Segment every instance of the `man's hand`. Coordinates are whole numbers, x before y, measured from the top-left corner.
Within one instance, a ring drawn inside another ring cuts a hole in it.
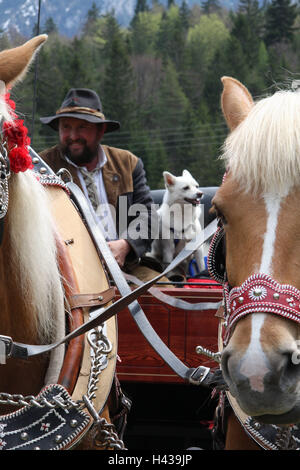
[[[131,248],[130,244],[125,240],[123,239],[119,239],[121,240],[116,240],[108,242],[108,244],[116,260],[121,268],[124,266],[125,260],[128,253],[130,252]]]

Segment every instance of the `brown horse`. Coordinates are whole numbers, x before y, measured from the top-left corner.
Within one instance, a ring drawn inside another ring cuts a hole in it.
[[[226,173],[222,184],[213,200],[213,205],[225,233],[226,244],[225,321],[223,325],[223,349],[221,367],[229,389],[228,398],[242,424],[249,416],[256,420],[257,429],[269,423],[284,429],[300,421],[300,368],[299,364],[300,282],[299,256],[300,250],[300,218],[298,213],[300,197],[300,92],[280,91],[255,103],[247,89],[238,81],[229,77],[223,77],[222,108],[230,133],[224,145],[222,157],[226,165]],[[240,432],[239,425],[232,415],[228,423],[227,449],[256,448],[246,435]]]
[[[89,312],[84,303],[73,302],[82,294],[85,298],[98,295],[103,301],[103,305],[112,300],[113,294],[109,288],[108,280],[94,245],[77,211],[70,200],[66,190],[54,175],[51,184],[30,170],[15,172],[11,165],[11,171],[6,173],[3,154],[7,145],[2,135],[1,154],[0,208],[2,217],[0,223],[1,232],[0,259],[0,300],[1,304],[0,325],[0,392],[10,395],[11,401],[1,398],[0,421],[0,449],[8,447],[8,438],[15,431],[7,432],[10,425],[6,413],[14,411],[9,403],[19,400],[10,394],[37,395],[43,387],[53,383],[65,387],[74,403],[79,402],[83,408],[82,396],[86,395],[103,418],[106,432],[119,441],[110,424],[107,402],[114,376],[116,360],[116,328],[114,319],[106,323],[101,334],[110,343],[105,360],[90,341],[82,336],[71,341],[67,350],[62,345],[51,353],[34,356],[28,359],[9,358],[3,357],[3,335],[17,342],[29,345],[46,344],[58,341],[88,318]],[[33,57],[48,36],[41,35],[16,48],[0,52],[0,79],[4,84],[0,98],[0,114],[4,122],[14,125],[15,116],[8,107],[9,100],[3,98],[7,88],[11,86],[24,75]],[[64,438],[62,433],[56,433],[56,445],[65,440],[67,449],[75,444],[91,427],[93,421],[86,409],[86,420],[83,412],[78,417],[86,424],[74,433],[78,419],[72,419],[70,435]],[[14,442],[12,448],[26,448],[30,440],[28,431],[20,434],[20,442]],[[95,432],[90,445],[91,435],[87,436],[88,445],[103,446]],[[40,432],[48,432],[51,422],[40,425]],[[100,366],[95,373],[95,361],[100,359]],[[16,419],[28,411],[16,412]],[[100,330],[96,330],[96,338],[100,337]],[[34,438],[41,443],[40,436]],[[59,394],[65,395],[59,387]],[[81,447],[87,448],[84,442]],[[66,416],[61,418],[65,422]]]

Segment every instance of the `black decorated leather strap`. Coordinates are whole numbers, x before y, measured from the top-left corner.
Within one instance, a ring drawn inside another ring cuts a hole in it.
[[[204,384],[206,379],[209,375],[210,369],[205,367],[189,368],[167,347],[152,327],[142,309],[136,299],[147,291],[161,278],[187,258],[195,249],[200,247],[203,243],[211,237],[217,228],[217,223],[216,219],[207,226],[199,237],[186,245],[185,247],[170,264],[168,268],[151,280],[132,291],[124,277],[122,272],[117,262],[111,252],[99,227],[95,222],[84,196],[79,187],[70,181],[67,185],[71,193],[71,197],[78,208],[84,220],[97,249],[103,258],[107,266],[122,297],[113,304],[97,314],[97,308],[92,318],[69,334],[59,342],[48,345],[26,345],[19,343],[13,343],[16,347],[25,349],[22,354],[26,351],[27,357],[37,355],[49,351],[70,340],[98,326],[126,307],[128,308],[137,325],[153,348],[171,368],[175,372],[181,377],[195,384]],[[11,357],[14,356],[12,347]],[[207,309],[206,305],[203,310]]]

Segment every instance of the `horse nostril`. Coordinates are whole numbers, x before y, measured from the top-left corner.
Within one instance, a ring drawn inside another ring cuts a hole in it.
[[[289,389],[289,392],[293,390],[297,387],[299,378],[300,370],[300,350],[297,348],[289,348],[280,354],[279,358],[273,362],[273,373],[267,377],[267,383],[280,384],[281,389]],[[275,362],[276,366],[274,369]]]

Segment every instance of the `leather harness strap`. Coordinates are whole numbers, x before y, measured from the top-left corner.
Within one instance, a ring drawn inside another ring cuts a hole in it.
[[[113,287],[99,293],[91,294],[78,294],[72,295],[69,299],[69,305],[71,310],[73,309],[85,307],[91,308],[92,307],[105,305],[113,299],[115,295],[115,291]]]
[[[177,297],[170,295],[166,294],[159,289],[154,287],[149,288],[149,292],[152,296],[156,298],[165,304],[169,305],[175,308],[192,311],[207,310],[211,309],[214,310],[218,307],[223,303],[221,301],[217,303],[213,302],[205,302],[195,303],[189,302]],[[139,286],[143,284],[143,282],[131,274],[123,273],[125,278],[129,281]]]

